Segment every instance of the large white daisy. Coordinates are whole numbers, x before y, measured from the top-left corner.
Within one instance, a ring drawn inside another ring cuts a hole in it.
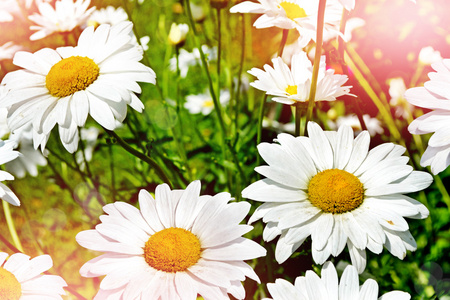
[[[36,40],[41,39],[55,32],[69,32],[78,26],[85,25],[90,15],[95,9],[95,7],[88,8],[90,4],[90,0],[70,0],[61,0],[55,2],[55,8],[49,3],[42,1],[37,2],[39,14],[35,13],[27,17],[37,25],[30,26],[30,30],[39,30],[30,36],[30,40]]]
[[[144,105],[134,93],[140,93],[141,89],[136,81],[155,83],[155,72],[139,62],[142,58],[142,54],[131,41],[132,22],[122,22],[114,26],[100,25],[94,32],[94,27],[89,27],[82,32],[76,47],[62,47],[55,50],[46,48],[33,53],[17,52],[12,62],[24,69],[8,73],[2,82],[10,92],[0,101],[0,106],[8,108],[8,124],[12,132],[32,122],[34,132],[33,137],[35,149],[39,146],[44,149],[52,128],[58,124],[61,141],[68,152],[74,152],[78,146],[78,127],[84,126],[88,114],[106,129],[115,130],[117,121],[122,122],[127,115],[127,104],[141,113]]]
[[[370,140],[369,132],[364,131],[354,138],[352,129],[347,126],[341,126],[338,131],[323,131],[316,123],[308,122],[308,137],[294,137],[288,134],[279,134],[276,140],[279,144],[262,143],[258,145],[259,153],[268,165],[254,168],[259,173],[267,177],[252,184],[242,191],[243,197],[264,202],[254,213],[249,221],[251,223],[262,218],[267,225],[263,233],[264,240],[270,241],[281,234],[277,243],[275,257],[279,263],[286,261],[302,244],[309,235],[312,240],[312,256],[316,263],[323,264],[330,255],[337,256],[348,246],[352,262],[360,273],[366,268],[366,248],[375,253],[380,254],[384,246],[395,256],[403,260],[407,250],[413,251],[417,247],[404,218],[426,218],[429,213],[426,207],[417,201],[403,194],[419,191],[429,186],[432,181],[432,176],[426,172],[414,171],[407,163],[409,158],[401,155],[406,151],[404,147],[390,143],[382,144],[368,151]]]
[[[430,81],[425,82],[424,87],[417,87],[409,89],[405,92],[405,98],[410,104],[427,109],[432,110],[416,119],[408,126],[409,132],[413,134],[425,134],[434,132],[428,142],[428,146],[426,150],[423,154],[420,163],[423,166],[431,166],[431,170],[433,174],[438,174],[447,168],[450,164],[450,90],[449,86],[450,82],[450,58],[445,60],[432,64],[432,68],[436,71],[428,74]]]
[[[279,57],[272,59],[273,67],[269,65],[264,65],[263,69],[253,68],[247,72],[259,79],[249,84],[255,88],[264,91],[269,95],[274,96],[271,100],[286,104],[294,104],[297,102],[307,102],[310,94],[313,67],[305,52],[302,51],[292,56],[291,68]],[[342,86],[349,78],[345,75],[334,74],[334,69],[326,69],[325,56],[321,56],[315,101],[334,101],[338,97],[345,95],[351,95],[350,90],[351,86]]]
[[[51,257],[48,255],[40,255],[30,260],[30,257],[21,253],[12,254],[8,259],[8,253],[0,252],[0,299],[26,300],[37,299],[62,299],[61,295],[66,295],[63,288],[67,286],[66,282],[60,276],[54,275],[46,275],[40,274],[51,268],[53,264]]]
[[[298,43],[300,48],[305,47],[311,40],[316,41],[316,36],[317,20],[319,0],[258,0],[259,3],[249,1],[245,1],[230,8],[230,13],[253,13],[262,14],[253,25],[257,28],[279,27],[285,29],[297,29],[300,35]],[[325,16],[324,32],[339,32],[339,26],[342,14],[342,5],[336,0],[329,0],[326,7]]]
[[[311,270],[306,271],[305,276],[300,276],[295,279],[295,286],[283,279],[278,279],[273,283],[268,283],[267,286],[270,293],[273,298],[268,298],[263,300],[347,300],[351,299],[372,300],[408,300],[412,298],[408,293],[400,291],[392,291],[384,294],[378,298],[378,285],[376,281],[372,279],[368,279],[360,287],[357,270],[354,266],[348,265],[344,270],[339,283],[337,271],[331,262],[326,262],[323,266],[321,272],[321,277]]]
[[[238,225],[250,210],[250,204],[246,202],[228,203],[231,199],[230,193],[220,193],[214,196],[200,196],[200,181],[194,181],[184,190],[172,190],[165,184],[157,186],[154,199],[146,190],[140,190],[139,197],[140,210],[124,202],[105,205],[104,210],[107,214],[100,217],[102,224],[97,225],[95,229],[81,232],[75,237],[80,246],[106,253],[89,261],[80,270],[81,276],[92,277],[106,275],[100,285],[100,290],[94,299],[190,299],[195,300],[198,293],[205,299],[228,299],[228,293],[239,299],[244,299],[245,291],[241,283],[246,276],[259,282],[259,278],[250,266],[242,261],[266,255],[266,250],[256,243],[241,236],[253,228],[249,225]]]
[[[16,145],[16,142],[11,140],[5,140],[7,141],[0,140],[0,166],[15,159],[21,154],[17,151],[13,150]],[[2,183],[0,183],[0,198],[15,206],[19,206],[20,202],[19,200],[12,190]],[[0,169],[0,181],[9,180],[13,180],[14,176],[7,172]]]

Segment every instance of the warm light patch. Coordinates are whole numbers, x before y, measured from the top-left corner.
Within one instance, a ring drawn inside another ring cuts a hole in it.
[[[193,234],[191,232],[181,228],[167,228],[156,233],[149,238],[145,245],[144,252],[145,261],[152,267],[158,270],[173,273],[173,272],[184,271],[194,264],[199,260],[201,253],[201,247],[199,239]]]
[[[5,269],[1,267],[0,268],[0,299],[5,300],[19,300],[22,294],[22,292],[21,285],[13,274]]]
[[[292,85],[294,86],[289,85],[286,89],[285,91],[290,95],[296,95],[297,93],[297,85]]]
[[[63,59],[54,65],[53,66],[46,77],[46,86],[50,93],[52,95],[56,97],[66,97],[78,91],[85,89],[97,79],[99,75],[99,67],[93,60],[87,57],[75,56]]]
[[[356,176],[343,170],[337,169],[328,169],[317,174],[309,181],[308,192],[310,202],[315,206],[328,213],[338,214],[354,210],[362,204],[364,197],[364,189],[362,184]]]
[[[284,1],[279,4],[281,8],[283,8],[285,12],[287,17],[292,20],[294,20],[298,18],[302,18],[307,17],[307,15],[304,9],[302,8],[297,4],[285,1]]]

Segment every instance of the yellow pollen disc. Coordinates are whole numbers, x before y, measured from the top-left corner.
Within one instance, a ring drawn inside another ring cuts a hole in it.
[[[285,11],[287,17],[292,20],[294,20],[298,18],[302,18],[307,17],[307,15],[304,9],[302,8],[297,4],[285,1],[284,1],[279,4]]]
[[[203,107],[213,107],[214,104],[212,100],[207,100],[203,102]]]
[[[289,94],[292,95],[293,95],[297,94],[297,85],[292,85],[294,86],[289,85],[288,86],[285,91]]]
[[[53,65],[46,77],[46,86],[52,96],[59,97],[66,97],[78,91],[85,89],[97,79],[99,75],[99,67],[93,60],[87,57],[73,56],[72,57],[66,58]]]
[[[155,233],[149,239],[145,244],[144,253],[145,261],[152,267],[158,270],[172,273],[186,270],[191,266],[197,263],[200,258],[201,252],[201,247],[199,239],[193,234],[191,232],[181,228],[168,228]]]
[[[21,285],[13,274],[5,269],[1,267],[0,268],[0,299],[5,300],[17,300],[21,298],[22,292]]]
[[[309,181],[308,192],[310,202],[315,206],[328,213],[338,214],[354,210],[360,206],[364,199],[364,187],[360,180],[354,175],[346,171],[338,169],[328,169],[317,174]]]

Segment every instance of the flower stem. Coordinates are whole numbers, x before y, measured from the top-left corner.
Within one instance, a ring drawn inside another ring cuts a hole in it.
[[[306,128],[309,120],[311,120],[315,102],[315,98],[316,94],[317,86],[318,75],[322,50],[323,37],[324,21],[324,17],[326,5],[326,0],[320,0],[319,5],[317,25],[316,40],[316,45],[314,61],[313,71],[311,83],[311,87],[309,96],[308,101],[308,106],[306,115],[305,130],[306,134]]]
[[[299,102],[298,101],[295,105],[295,135],[298,136],[300,135],[301,127],[301,106]]]
[[[278,55],[279,57],[283,57],[282,56],[287,39],[289,33],[289,29],[283,29],[282,33],[282,37],[278,52],[277,56]]]
[[[137,150],[132,147],[113,131],[108,130],[104,128],[105,132],[106,132],[118,142],[118,144],[122,146],[126,151],[135,156],[146,162],[148,164],[153,168],[160,178],[172,188],[173,188],[172,184],[170,180],[161,167],[152,159],[143,153]]]
[[[14,222],[12,218],[10,209],[9,204],[9,203],[3,200],[2,202],[6,221],[10,233],[15,247],[22,252],[24,252],[24,251],[19,238],[17,232],[15,228]]]

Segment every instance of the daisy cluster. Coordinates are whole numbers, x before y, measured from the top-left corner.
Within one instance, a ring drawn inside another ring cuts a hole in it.
[[[368,279],[360,286],[360,273],[371,278],[370,258],[382,255],[404,259],[419,247],[408,219],[425,220],[430,214],[425,201],[413,198],[433,184],[433,176],[416,164],[410,145],[395,126],[406,119],[411,135],[432,134],[419,162],[436,176],[450,166],[450,92],[450,59],[443,59],[435,49],[426,46],[417,57],[417,71],[410,83],[418,83],[422,71],[429,66],[433,69],[423,87],[407,88],[403,77],[388,79],[390,104],[384,93],[372,88],[368,68],[352,61],[362,61],[352,50],[352,32],[365,27],[364,19],[348,17],[362,0],[264,0],[235,2],[211,0],[206,14],[203,5],[173,3],[171,9],[178,22],[159,17],[156,36],[164,35],[164,55],[153,61],[157,42],[136,35],[142,30],[133,23],[128,5],[137,9],[152,5],[142,1],[98,8],[89,0],[21,0],[0,2],[0,24],[23,20],[28,24],[28,43],[37,44],[56,40],[65,44],[35,49],[9,41],[0,46],[0,166],[0,194],[13,244],[0,234],[1,241],[15,254],[0,253],[0,299],[60,299],[68,292],[81,300],[87,291],[77,291],[51,270],[54,261],[45,253],[30,260],[21,246],[7,203],[20,206],[19,196],[3,182],[39,175],[39,169],[50,167],[53,181],[68,189],[89,220],[74,239],[92,257],[78,269],[83,278],[94,278],[92,299],[124,300],[153,299],[157,300],[236,299],[260,298],[277,300],[306,299],[410,299],[412,295],[403,291],[386,291],[378,298],[380,288],[375,279]],[[244,27],[239,72],[226,64],[236,59],[230,31],[226,33],[229,44],[223,46],[222,31],[237,25],[228,20],[250,20],[238,14],[256,14],[253,31],[270,28],[279,31],[281,39],[278,51],[265,61],[246,70],[245,51],[261,41],[246,46]],[[293,277],[273,278],[282,275],[287,261],[298,261],[298,253],[309,255],[314,265]],[[380,112],[376,115],[361,110],[359,91],[366,92]],[[116,144],[133,156],[133,163],[112,154]],[[217,33],[209,31],[208,11],[217,19]],[[71,189],[76,177],[67,174],[70,168],[86,182]],[[93,210],[89,202],[96,197],[105,214]],[[86,201],[78,196],[82,185],[91,189]],[[128,175],[116,174],[117,168],[132,170]],[[421,138],[416,136],[417,151],[423,146]],[[413,110],[413,106],[427,109],[426,114]],[[292,115],[287,122],[281,122],[282,114]],[[101,163],[107,150],[108,167]],[[156,120],[165,120],[164,131],[160,127]],[[353,114],[347,102],[358,108]],[[220,25],[226,13],[228,24]],[[264,95],[259,101],[249,95]],[[199,32],[207,37],[200,43]],[[255,80],[248,83],[247,73]],[[108,197],[99,193],[107,189]]]

